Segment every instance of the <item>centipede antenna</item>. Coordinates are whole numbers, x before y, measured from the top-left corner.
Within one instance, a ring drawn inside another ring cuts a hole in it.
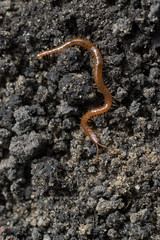
[[[119,151],[113,148],[111,148],[105,145],[99,143],[96,145],[98,145],[111,151],[113,151],[117,153],[119,153]]]
[[[98,144],[96,144],[96,148],[97,150],[96,155],[96,159],[94,163],[95,165],[98,161],[99,152],[99,148]]]

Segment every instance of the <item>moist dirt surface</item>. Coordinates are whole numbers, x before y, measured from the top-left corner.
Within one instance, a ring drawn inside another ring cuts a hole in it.
[[[0,240],[88,240],[160,240],[160,160],[159,156],[160,96],[159,88],[160,78],[160,2],[156,0],[72,0],[21,1],[0,0],[0,7]],[[112,108],[105,114],[95,118],[90,124],[100,138],[101,143],[118,150],[118,152],[100,148],[98,163],[94,164],[96,156],[96,148],[80,127],[80,122],[82,115],[92,108],[103,105],[103,97],[94,84],[94,58],[86,49],[79,47],[73,47],[51,56],[37,59],[36,54],[44,50],[58,46],[66,41],[77,37],[91,41],[100,50],[104,62],[103,75],[105,83],[112,93],[114,101]]]

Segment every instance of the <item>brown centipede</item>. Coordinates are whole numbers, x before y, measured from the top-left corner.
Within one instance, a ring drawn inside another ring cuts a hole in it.
[[[103,95],[105,100],[104,105],[100,107],[91,109],[91,110],[84,114],[81,119],[81,125],[84,130],[91,140],[96,146],[97,150],[96,159],[96,163],[98,159],[99,147],[99,146],[104,147],[110,150],[112,150],[118,152],[114,149],[108,147],[99,143],[99,139],[95,133],[93,131],[88,124],[88,121],[91,117],[102,114],[106,112],[111,108],[112,102],[112,96],[110,92],[103,82],[102,73],[103,62],[102,57],[98,49],[98,48],[88,41],[85,40],[80,38],[75,38],[68,41],[61,45],[49,50],[44,51],[36,55],[40,60],[43,56],[52,54],[63,51],[63,50],[76,45],[83,47],[93,54],[95,62],[94,67],[94,80],[96,84],[97,87]]]

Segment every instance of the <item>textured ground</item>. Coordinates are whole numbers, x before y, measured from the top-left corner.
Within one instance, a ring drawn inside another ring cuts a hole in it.
[[[159,104],[160,96],[159,92],[160,74],[160,2],[156,0],[80,0],[13,1],[4,0],[0,1],[0,158],[0,240],[15,240],[19,239],[34,240],[74,240],[78,239],[113,240],[119,239],[128,240],[160,240],[160,223],[160,168],[158,150],[160,142],[159,136],[160,114]],[[113,92],[115,104],[108,113],[95,119],[94,126],[98,133],[102,143],[119,150],[118,154],[104,149],[100,151],[98,164],[94,165],[96,149],[80,127],[80,118],[89,109],[103,104],[103,98],[94,86],[93,71],[93,57],[84,49],[75,47],[64,51],[60,54],[39,60],[35,56],[38,52],[58,45],[74,37],[79,37],[89,40],[99,48],[104,61],[104,79]]]

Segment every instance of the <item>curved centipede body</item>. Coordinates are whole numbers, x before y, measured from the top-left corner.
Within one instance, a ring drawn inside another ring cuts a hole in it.
[[[106,112],[111,108],[112,102],[112,96],[110,92],[106,86],[105,85],[103,80],[102,75],[103,62],[102,57],[97,47],[95,46],[90,42],[80,38],[75,38],[68,41],[61,45],[49,50],[41,52],[42,53],[37,54],[37,56],[40,60],[43,56],[49,55],[60,52],[64,51],[63,50],[73,46],[80,46],[86,49],[90,52],[91,52],[94,57],[94,62],[95,60],[94,67],[94,80],[96,84],[97,87],[103,95],[104,97],[104,105],[100,107],[96,108],[94,108],[90,110],[82,116],[81,121],[81,125],[84,130],[94,144],[96,145],[97,149],[96,161],[97,161],[98,155],[98,146],[100,146],[105,147],[111,150],[115,150],[107,147],[106,146],[99,143],[99,139],[97,136],[89,126],[88,123],[89,119],[94,116],[102,114]]]

